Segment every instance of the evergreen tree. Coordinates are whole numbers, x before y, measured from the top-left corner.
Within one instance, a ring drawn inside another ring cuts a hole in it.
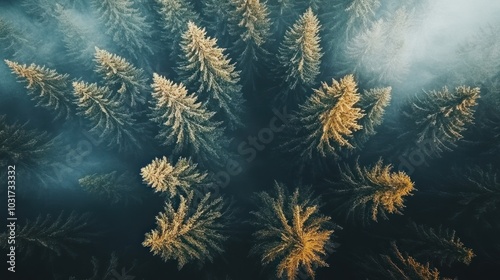
[[[156,0],[156,1],[160,7],[159,12],[161,19],[160,23],[163,28],[163,38],[166,43],[170,45],[171,57],[177,59],[177,52],[182,34],[186,31],[188,22],[192,22],[199,23],[199,17],[198,13],[194,11],[192,4],[186,0]]]
[[[229,142],[225,137],[221,123],[212,120],[214,113],[207,110],[205,105],[198,102],[194,94],[189,94],[183,84],[176,84],[169,80],[155,73],[153,76],[153,111],[152,120],[160,125],[160,133],[155,137],[166,146],[173,144],[174,148],[173,153],[177,155],[184,151],[189,152],[192,156],[196,156],[197,162],[202,163],[204,167],[215,169],[219,167],[224,167],[229,155],[226,150],[228,146]]]
[[[0,58],[7,59],[15,58],[19,58],[25,56],[26,49],[31,47],[28,40],[21,31],[17,29],[9,22],[1,18],[0,19],[0,48],[2,51]]]
[[[234,42],[233,49],[238,58],[237,61],[239,66],[242,70],[242,76],[246,83],[250,82],[254,83],[254,77],[259,71],[258,65],[262,63],[268,53],[264,48],[264,44],[268,41],[270,34],[270,22],[266,4],[258,0],[232,0],[233,10],[231,10],[230,18],[229,33],[237,38]]]
[[[94,83],[90,84],[83,82],[73,82],[74,94],[77,98],[78,114],[88,120],[90,124],[89,132],[100,139],[103,139],[109,148],[113,148],[117,147],[119,151],[132,151],[141,147],[137,136],[140,131],[135,125],[135,120],[118,103],[110,101],[109,97],[111,93],[108,87],[100,87]]]
[[[148,42],[151,36],[151,28],[150,24],[146,22],[146,18],[144,17],[139,9],[134,7],[134,2],[130,0],[92,0],[92,4],[101,21],[107,29],[106,33],[112,37],[114,42],[129,55],[137,61],[142,63],[147,59],[143,56],[153,53]]]
[[[278,60],[279,64],[277,72],[282,82],[280,96],[284,99],[288,99],[292,97],[296,100],[301,101],[304,99],[304,91],[315,85],[317,76],[320,72],[320,66],[322,54],[320,44],[319,30],[321,26],[317,18],[310,8],[286,31],[284,39],[279,47]]]
[[[95,57],[96,67],[95,71],[105,80],[107,86],[116,90],[117,95],[110,98],[116,101],[131,108],[137,107],[141,104],[145,104],[145,92],[147,88],[146,84],[147,80],[142,70],[135,67],[126,60],[119,56],[100,49],[96,47]]]
[[[456,147],[456,142],[463,138],[462,134],[473,121],[475,109],[480,92],[479,88],[473,88],[462,86],[456,88],[454,92],[449,92],[445,86],[441,91],[435,91],[425,92],[422,98],[416,97],[412,103],[403,110],[403,117],[401,131],[398,141],[403,144],[408,143],[419,146],[428,144],[430,148],[422,149],[426,156],[431,157],[435,157],[440,156],[443,151],[449,151]],[[408,152],[408,147],[403,151]]]
[[[218,197],[214,198],[208,192],[200,202],[196,203],[193,199],[193,191],[186,196],[182,195],[179,196],[180,201],[176,207],[171,201],[166,202],[165,212],[159,214],[156,218],[157,228],[146,234],[145,239],[142,245],[149,248],[154,255],[160,255],[165,262],[169,260],[176,260],[179,271],[186,263],[197,262],[202,265],[207,261],[212,261],[215,255],[223,252],[222,244],[227,238],[222,231],[225,227],[224,220],[227,214],[227,210],[222,198]]]
[[[318,155],[325,157],[330,155],[339,156],[339,152],[343,149],[353,149],[350,139],[356,131],[363,128],[358,122],[364,115],[361,108],[355,107],[360,99],[360,95],[357,91],[357,86],[353,76],[349,75],[341,79],[339,83],[334,79],[331,86],[323,82],[321,87],[315,91],[304,104],[300,106],[298,113],[292,117],[288,126],[289,134],[292,138],[282,146],[288,149],[292,152],[297,152],[302,160],[306,161]]]
[[[24,81],[27,83],[26,87],[33,101],[37,102],[37,106],[41,106],[53,111],[56,115],[55,119],[60,119],[67,120],[71,118],[73,114],[73,109],[70,98],[70,88],[69,84],[70,80],[68,74],[59,74],[54,70],[32,64],[29,66],[20,64],[16,62],[5,60],[6,63],[13,73],[17,75],[19,79]]]
[[[387,87],[383,88],[375,88],[368,91],[365,90],[360,99],[359,105],[366,114],[360,120],[360,124],[363,128],[362,130],[358,130],[354,135],[354,139],[358,148],[359,148],[372,136],[376,134],[376,128],[381,125],[384,117],[385,109],[389,104],[391,99],[391,87]]]
[[[371,278],[378,279],[399,280],[403,279],[422,280],[436,280],[445,279],[439,277],[440,273],[435,267],[431,269],[429,263],[423,264],[418,262],[411,256],[400,252],[395,242],[391,242],[391,248],[392,250],[390,254],[382,254],[376,257],[370,257],[366,260],[362,262],[367,269],[366,273]]]
[[[259,255],[263,265],[276,264],[276,278],[292,280],[298,279],[299,274],[303,273],[314,280],[314,270],[319,267],[327,267],[325,260],[328,251],[334,247],[331,238],[335,228],[330,222],[330,218],[321,214],[319,210],[319,199],[312,197],[312,193],[301,191],[297,188],[292,195],[288,195],[285,186],[276,182],[274,196],[266,192],[258,193],[259,205],[259,210],[251,212],[254,216],[253,224],[259,229],[253,234],[256,240],[252,252]]]
[[[381,159],[372,167],[361,167],[357,161],[353,171],[347,164],[341,172],[341,182],[337,184],[333,190],[338,211],[345,212],[348,218],[361,221],[363,224],[367,224],[371,221],[378,221],[378,218],[388,219],[388,214],[401,214],[404,207],[404,197],[410,195],[414,188],[414,184],[409,176],[405,173],[401,171],[397,172],[391,172],[392,165],[384,165]]]
[[[165,156],[162,159],[156,158],[149,164],[141,169],[141,173],[143,180],[143,182],[153,188],[155,192],[168,192],[171,198],[180,193],[187,194],[197,187],[208,183],[208,178],[207,180],[208,173],[198,171],[197,164],[190,161],[190,159],[180,157],[175,165],[171,164]]]
[[[26,256],[38,255],[43,254],[50,257],[57,256],[61,256],[66,254],[74,257],[78,256],[74,250],[74,246],[80,244],[86,244],[90,242],[89,238],[91,235],[86,231],[89,226],[89,214],[77,214],[73,212],[68,215],[62,212],[55,218],[51,214],[43,215],[40,214],[34,221],[28,219],[24,224],[20,224],[16,231],[15,247]],[[1,246],[6,249],[8,245],[7,240],[9,233],[5,232],[0,234]]]
[[[456,262],[461,262],[467,265],[469,265],[475,255],[472,249],[465,247],[464,245],[456,235],[456,231],[440,227],[437,230],[431,227],[428,227],[411,223],[411,229],[413,232],[410,237],[400,241],[409,248],[413,256],[418,259],[433,260],[437,261],[441,266],[444,264],[450,266]]]
[[[22,125],[17,123],[11,124],[7,123],[5,115],[0,115],[0,166],[6,169],[8,165],[14,165],[18,168],[17,173],[20,180],[35,177],[38,183],[44,183],[46,178],[45,168],[49,168],[54,161],[57,147],[59,143],[58,139],[52,137],[46,132],[33,129],[27,129],[26,124]],[[0,177],[0,179],[5,179],[6,171]]]
[[[206,24],[209,35],[213,38],[218,38],[218,45],[225,48],[229,47],[230,43],[229,38],[229,31],[228,31],[230,12],[233,8],[231,4],[231,0],[202,0],[203,4],[203,12],[204,26]]]
[[[270,16],[273,20],[273,23],[271,27],[271,31],[275,38],[282,38],[287,28],[292,25],[298,14],[296,10],[297,1],[291,0],[269,0],[267,4],[270,10]]]
[[[208,104],[213,111],[218,111],[221,109],[228,121],[229,128],[234,129],[243,125],[239,116],[242,110],[242,106],[244,101],[241,90],[240,79],[239,72],[235,71],[235,65],[231,64],[228,56],[223,53],[223,49],[216,47],[217,40],[207,37],[205,29],[197,27],[193,22],[189,22],[187,31],[182,35],[181,47],[183,52],[178,69],[184,84],[199,94],[208,95]]]
[[[106,173],[97,173],[85,176],[78,180],[80,186],[87,192],[108,203],[114,204],[121,203],[127,204],[130,201],[140,202],[141,200],[137,194],[138,189],[133,186],[135,181],[133,176],[127,172],[118,173],[117,171]]]
[[[377,11],[380,8],[381,4],[379,0],[350,0],[348,1],[342,1],[344,3],[341,10],[344,10],[344,15],[346,18],[345,24],[346,28],[346,34],[348,37],[355,32],[360,29],[369,27],[374,18]]]

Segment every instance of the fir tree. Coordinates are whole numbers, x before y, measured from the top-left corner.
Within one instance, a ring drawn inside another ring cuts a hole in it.
[[[270,22],[266,4],[258,0],[231,0],[234,9],[230,15],[229,33],[237,38],[233,45],[234,51],[238,57],[237,61],[239,66],[242,70],[242,76],[246,83],[253,82],[254,76],[260,71],[258,67],[269,53],[264,48],[264,44],[268,41],[270,34]]]
[[[146,22],[146,18],[142,15],[140,10],[134,7],[134,2],[130,0],[92,0],[92,4],[101,21],[107,29],[106,33],[112,37],[114,42],[129,55],[139,62],[144,62],[145,58],[144,55],[153,54],[148,41],[151,37],[150,24]]]
[[[430,267],[429,263],[423,264],[418,262],[411,256],[400,252],[395,242],[391,242],[391,254],[384,254],[377,257],[369,257],[368,260],[363,261],[368,270],[366,272],[370,278],[378,279],[399,280],[403,279],[422,280],[441,280],[439,270]]]
[[[85,176],[78,180],[80,186],[87,192],[106,202],[113,204],[122,203],[126,204],[131,201],[140,202],[141,200],[137,193],[138,189],[134,187],[135,178],[127,172],[118,173],[117,171],[106,173],[97,173]]]
[[[233,8],[231,4],[231,0],[202,0],[203,4],[203,15],[204,23],[207,27],[208,32],[212,38],[218,38],[218,45],[222,47],[228,47],[230,43],[229,39],[229,29],[228,31],[230,12]]]
[[[154,255],[160,255],[165,262],[171,260],[176,260],[179,271],[185,264],[189,263],[196,262],[202,265],[207,261],[211,262],[216,255],[225,251],[222,247],[223,243],[227,238],[223,233],[225,219],[227,214],[227,209],[221,197],[212,198],[209,192],[205,196],[200,202],[196,203],[193,199],[193,191],[186,196],[182,195],[179,196],[180,201],[176,207],[173,202],[167,201],[164,212],[159,214],[156,218],[157,228],[146,234],[145,239],[142,245],[149,248]]]
[[[71,118],[74,110],[71,103],[70,96],[70,88],[69,84],[70,80],[68,74],[59,74],[54,70],[32,64],[29,66],[20,64],[16,62],[5,60],[6,64],[10,67],[11,71],[18,76],[19,79],[27,83],[28,94],[31,96],[33,101],[37,102],[37,106],[41,106],[47,108],[56,114],[56,119],[61,119],[66,120]]]
[[[317,18],[310,8],[286,31],[286,34],[279,48],[278,58],[279,66],[277,71],[282,81],[282,92],[279,93],[283,99],[287,99],[293,96],[297,100],[301,101],[304,97],[304,91],[315,85],[317,76],[320,72],[320,65],[322,56],[319,33],[321,26]]]
[[[416,97],[413,102],[403,110],[403,119],[401,123],[403,132],[399,136],[398,142],[403,143],[412,143],[412,145],[423,145],[427,144],[431,147],[423,150],[426,156],[431,157],[439,157],[443,151],[450,151],[457,146],[456,142],[464,137],[462,134],[473,121],[475,109],[480,92],[479,88],[473,88],[461,86],[456,88],[454,92],[449,92],[445,86],[441,91],[435,91],[425,92],[422,98]]]
[[[156,0],[156,1],[160,7],[159,12],[161,19],[160,23],[163,28],[163,38],[166,43],[170,45],[171,57],[177,59],[179,44],[182,34],[186,31],[188,22],[199,22],[199,17],[198,13],[194,11],[192,4],[186,0]]]
[[[145,97],[144,95],[147,88],[146,84],[147,80],[142,69],[138,69],[123,58],[119,56],[100,49],[96,47],[95,58],[95,62],[97,63],[95,71],[102,76],[108,87],[116,89],[117,95],[110,98],[131,108],[137,107],[141,104],[145,104]]]
[[[19,58],[25,56],[26,48],[30,47],[28,40],[21,31],[17,29],[9,22],[1,18],[0,19],[0,48],[2,51],[0,58]]]
[[[319,202],[317,198],[313,198],[311,193],[302,191],[297,188],[292,195],[288,195],[285,186],[276,182],[274,196],[266,192],[258,193],[259,205],[259,210],[251,212],[254,216],[253,224],[259,229],[253,234],[256,242],[252,249],[253,253],[259,255],[263,265],[276,265],[276,278],[292,280],[298,279],[299,274],[305,273],[309,277],[313,279],[315,274],[314,270],[319,267],[327,267],[325,260],[328,251],[334,247],[331,237],[334,231],[329,217],[322,215],[319,211]]]
[[[53,138],[46,132],[33,129],[28,129],[26,124],[22,125],[16,123],[12,124],[8,124],[4,115],[0,115],[0,166],[5,169],[9,165],[14,165],[18,168],[17,172],[20,179],[35,177],[37,183],[44,182],[46,178],[45,169],[51,166],[54,161],[56,152],[55,148],[58,146],[59,142],[57,138]],[[0,177],[0,179],[4,179],[5,172]]]
[[[358,130],[354,135],[355,142],[357,147],[359,148],[372,136],[376,134],[376,128],[381,125],[384,117],[385,109],[389,104],[391,99],[391,87],[384,88],[375,88],[368,91],[364,91],[359,102],[359,105],[365,113],[365,116],[360,119],[360,124],[363,128],[362,130]]]
[[[196,156],[197,162],[202,163],[204,167],[208,167],[215,168],[224,166],[229,156],[227,149],[229,142],[225,137],[221,123],[212,120],[214,113],[207,110],[205,106],[198,102],[195,94],[189,94],[183,84],[176,84],[169,80],[155,73],[153,76],[153,111],[152,120],[160,125],[160,131],[156,138],[167,146],[173,144],[174,148],[173,153],[177,155],[183,151],[187,151]]]
[[[347,36],[362,28],[366,28],[371,25],[371,23],[375,17],[375,14],[381,5],[380,0],[350,0],[348,1],[344,1],[346,6],[342,7],[346,14],[347,19],[346,24],[346,32]]]
[[[140,148],[140,144],[138,135],[140,131],[135,125],[135,120],[117,103],[112,101],[108,98],[111,94],[108,87],[100,87],[94,83],[90,84],[83,82],[73,82],[74,94],[78,99],[77,104],[79,109],[78,114],[86,119],[91,123],[89,132],[101,139],[103,139],[109,148],[113,148],[117,146],[119,151],[132,151],[133,149]]]
[[[450,266],[456,262],[460,262],[469,265],[475,255],[472,249],[465,247],[465,246],[456,235],[456,231],[439,226],[437,230],[431,227],[428,227],[412,223],[411,226],[412,233],[409,238],[400,241],[409,248],[413,256],[418,259],[433,260],[437,261],[442,266],[443,264]]]
[[[153,188],[155,192],[168,192],[171,198],[178,194],[187,194],[191,191],[196,189],[195,187],[207,184],[209,179],[207,179],[208,173],[198,171],[197,164],[190,161],[190,159],[183,158],[179,158],[175,165],[171,164],[166,157],[160,158],[162,159],[156,158],[149,164],[141,169],[141,174],[144,183]]]
[[[347,164],[341,172],[341,181],[332,189],[335,196],[334,199],[337,204],[337,210],[346,213],[348,218],[361,221],[363,224],[367,224],[371,221],[378,221],[378,218],[388,219],[388,214],[401,214],[404,207],[404,197],[410,195],[414,188],[414,184],[409,176],[405,173],[401,171],[397,172],[392,172],[392,165],[384,165],[381,159],[372,167],[361,167],[357,161],[353,170]]]
[[[223,49],[216,47],[217,40],[206,36],[206,30],[196,26],[193,22],[189,22],[187,31],[182,35],[181,48],[183,52],[178,69],[184,84],[199,94],[208,95],[208,104],[213,111],[219,111],[219,107],[228,119],[228,124],[229,128],[234,129],[243,125],[239,115],[241,113],[244,100],[242,94],[241,89],[239,72],[235,71],[235,65],[231,64],[229,58],[223,53]]]
[[[76,245],[89,243],[91,235],[86,231],[89,226],[89,214],[77,214],[73,212],[68,215],[62,212],[55,218],[51,214],[43,215],[40,214],[34,221],[28,219],[24,224],[20,224],[16,231],[16,249],[23,253],[25,256],[40,255],[40,253],[50,257],[56,256],[69,255],[73,257],[77,256],[74,247]],[[7,248],[7,239],[9,234],[6,232],[0,235],[1,246]]]
[[[270,16],[273,20],[273,23],[271,27],[271,31],[275,38],[282,38],[287,28],[292,25],[298,14],[296,11],[297,1],[289,0],[269,0],[267,4],[270,10]]]
[[[341,79],[340,82],[333,80],[331,85],[323,83],[304,104],[300,106],[298,113],[292,117],[288,126],[291,137],[295,137],[287,142],[283,147],[300,154],[300,158],[305,161],[311,159],[317,155],[324,157],[331,155],[338,156],[341,149],[353,149],[350,139],[356,131],[363,128],[358,122],[364,115],[361,108],[355,107],[360,99],[360,95],[357,91],[357,86],[353,76],[349,75]]]

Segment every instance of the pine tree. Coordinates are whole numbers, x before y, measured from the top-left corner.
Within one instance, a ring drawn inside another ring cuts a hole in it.
[[[111,94],[108,87],[100,87],[94,83],[90,84],[83,82],[73,82],[74,94],[78,99],[77,104],[79,109],[78,114],[88,120],[90,124],[89,132],[99,138],[104,140],[108,148],[113,148],[117,147],[119,151],[131,151],[141,147],[138,136],[140,130],[135,125],[135,120],[117,103],[112,101],[108,98]]]
[[[446,87],[439,91],[424,92],[423,97],[416,97],[413,102],[403,110],[403,119],[401,123],[402,127],[398,142],[403,143],[412,143],[412,145],[423,145],[428,144],[431,148],[422,150],[427,157],[439,157],[443,151],[450,151],[457,146],[456,142],[464,137],[462,134],[467,128],[467,126],[473,123],[475,108],[480,92],[479,88],[473,88],[462,86],[456,88],[454,92],[449,92]],[[408,153],[408,147],[404,150]]]
[[[137,107],[141,104],[145,104],[145,93],[147,88],[146,84],[147,80],[142,69],[139,69],[135,67],[126,60],[119,56],[100,49],[96,47],[95,57],[96,67],[95,71],[105,80],[107,86],[116,90],[117,95],[110,98],[116,101],[131,108]]]
[[[180,271],[185,264],[196,262],[202,265],[207,261],[211,262],[216,255],[225,251],[222,247],[223,243],[227,238],[223,233],[225,219],[228,211],[221,197],[212,198],[209,192],[198,204],[193,199],[193,191],[186,196],[182,195],[179,196],[180,201],[176,207],[173,202],[167,201],[164,212],[159,214],[156,218],[157,228],[146,234],[145,239],[142,245],[149,248],[154,255],[160,255],[165,262],[171,260],[177,260],[177,266]]]
[[[183,34],[181,44],[183,55],[179,64],[178,70],[184,84],[199,94],[208,95],[208,104],[213,111],[219,111],[219,107],[228,119],[228,125],[230,129],[234,129],[243,125],[239,116],[242,110],[242,106],[244,101],[241,90],[240,79],[239,72],[235,71],[235,65],[230,63],[228,56],[223,53],[223,49],[217,47],[217,40],[207,37],[205,29],[197,27],[193,22],[189,22],[187,31]]]
[[[278,58],[279,65],[278,74],[282,82],[282,90],[280,94],[283,99],[289,99],[293,93],[293,99],[300,101],[304,99],[304,91],[315,85],[317,76],[320,72],[320,66],[322,55],[320,43],[319,31],[321,27],[319,21],[310,8],[286,31],[284,39],[279,48]]]
[[[140,202],[141,200],[138,194],[138,189],[134,187],[135,178],[127,172],[118,173],[116,170],[108,173],[97,173],[85,176],[78,180],[80,186],[87,192],[108,203],[114,204],[121,203],[126,204],[131,201]]]
[[[465,246],[456,235],[456,231],[439,226],[437,230],[431,227],[429,227],[412,223],[411,226],[412,233],[409,238],[400,241],[409,248],[413,256],[418,259],[433,260],[437,261],[441,266],[445,264],[449,266],[457,262],[460,262],[469,265],[475,255],[472,249],[465,247]]]
[[[381,4],[379,0],[350,0],[345,2],[344,10],[346,14],[347,19],[346,24],[346,32],[347,36],[362,28],[366,28],[371,25],[371,21],[372,22],[378,9],[380,8]]]
[[[231,0],[202,0],[203,4],[203,8],[202,10],[203,14],[204,24],[207,28],[209,35],[213,38],[218,38],[218,45],[225,48],[230,45],[229,36],[229,32],[228,28],[229,22],[230,12],[232,9]]]
[[[146,18],[142,15],[140,10],[134,7],[134,2],[130,0],[92,0],[92,4],[96,12],[99,16],[99,20],[103,23],[107,30],[106,34],[112,36],[114,42],[129,55],[139,62],[144,62],[145,58],[144,56],[153,53],[148,42],[151,36],[151,28],[150,24],[146,22]]]
[[[328,250],[333,249],[334,244],[331,240],[335,226],[331,224],[329,217],[322,215],[319,211],[319,200],[312,197],[312,193],[295,189],[292,195],[288,195],[284,185],[276,183],[274,196],[266,192],[257,193],[259,201],[259,210],[251,212],[254,217],[253,224],[259,229],[254,233],[255,243],[251,253],[259,255],[263,265],[276,264],[276,278],[292,280],[298,279],[298,275],[304,273],[314,280],[315,269],[319,267],[329,267],[325,260]]]
[[[182,35],[187,29],[187,23],[191,21],[191,22],[199,23],[199,17],[198,13],[194,11],[192,4],[186,0],[156,0],[160,8],[158,12],[162,18],[160,23],[163,28],[163,38],[166,43],[170,45],[171,57],[177,60],[177,55],[179,47],[179,43]]]
[[[422,280],[436,280],[445,279],[439,277],[440,273],[435,267],[431,269],[429,263],[423,264],[418,262],[411,256],[400,252],[395,242],[391,242],[391,254],[386,254],[375,257],[370,257],[363,262],[368,269],[366,272],[370,278],[378,279],[399,280],[403,279]]]
[[[259,66],[269,53],[264,49],[264,45],[268,40],[270,36],[270,22],[266,4],[258,0],[231,0],[234,10],[231,10],[229,25],[229,33],[233,36],[237,38],[234,42],[233,49],[238,58],[237,62],[242,71],[242,76],[246,83],[250,82],[254,83],[254,76],[259,73]]]
[[[35,255],[40,256],[40,252],[49,257],[58,256],[69,255],[73,257],[77,257],[77,253],[73,250],[75,245],[90,243],[91,234],[86,231],[90,224],[89,219],[89,214],[77,214],[73,212],[68,215],[62,212],[55,218],[51,214],[43,215],[40,214],[34,221],[28,219],[16,229],[15,249],[27,256]],[[7,240],[9,233],[5,232],[0,234],[1,246],[6,249],[8,245]]]
[[[14,165],[18,168],[17,172],[20,179],[35,178],[37,183],[44,183],[47,177],[45,168],[49,168],[55,160],[56,148],[59,144],[58,139],[52,137],[46,132],[35,129],[28,129],[26,124],[21,125],[17,123],[9,124],[7,123],[5,115],[0,115],[0,166],[6,169],[8,165]],[[8,175],[5,171],[0,177],[0,179],[7,179],[2,176]]]
[[[357,91],[357,86],[353,76],[349,75],[341,79],[339,83],[334,79],[331,86],[325,83],[318,89],[314,91],[313,95],[307,100],[305,104],[301,105],[297,114],[293,116],[288,126],[291,137],[295,137],[282,146],[290,151],[300,153],[300,158],[305,161],[311,159],[317,155],[324,157],[331,155],[338,156],[341,149],[352,149],[355,147],[350,143],[353,133],[363,128],[358,122],[364,115],[361,109],[356,106],[360,99],[360,95]]]
[[[0,48],[2,51],[0,58],[7,59],[25,57],[26,48],[31,47],[28,40],[21,31],[17,29],[9,22],[1,18],[0,19]]]
[[[298,14],[296,10],[297,5],[297,1],[289,0],[269,0],[267,4],[268,4],[270,10],[271,18],[273,19],[273,23],[271,29],[272,33],[275,38],[282,38],[287,28],[292,25]]]
[[[365,116],[360,119],[360,124],[363,128],[362,130],[358,130],[354,135],[355,142],[357,147],[359,148],[372,136],[376,134],[376,128],[381,125],[384,117],[385,109],[389,104],[391,99],[391,87],[387,87],[383,88],[375,88],[368,91],[364,91],[359,102],[359,105],[365,113]]]
[[[410,195],[414,188],[414,184],[409,176],[405,173],[401,171],[397,172],[392,172],[392,165],[384,165],[381,159],[372,167],[361,167],[357,161],[353,171],[347,164],[341,172],[341,181],[332,189],[335,195],[334,199],[337,204],[337,211],[344,212],[347,214],[347,219],[360,220],[363,224],[367,224],[371,221],[378,221],[378,218],[388,219],[388,214],[401,214],[404,207],[404,197]]]
[[[196,187],[206,185],[208,182],[208,173],[198,171],[197,164],[192,162],[190,159],[183,158],[179,158],[175,165],[171,164],[166,157],[160,158],[162,159],[156,158],[149,164],[141,169],[141,175],[143,179],[143,182],[153,188],[155,192],[168,192],[171,198],[179,194],[187,194],[193,190],[197,190]]]
[[[54,70],[32,64],[29,66],[20,64],[16,62],[5,60],[6,63],[12,71],[12,73],[17,75],[19,79],[24,81],[27,83],[26,87],[33,101],[37,102],[37,106],[41,106],[53,111],[56,113],[56,119],[60,119],[67,120],[71,118],[74,110],[71,103],[70,96],[70,88],[69,84],[70,80],[68,74],[59,74]]]
[[[214,113],[207,110],[205,105],[198,102],[195,94],[189,94],[183,84],[176,84],[169,80],[155,73],[153,76],[153,111],[152,120],[160,125],[160,133],[155,137],[166,146],[174,145],[173,154],[178,155],[184,150],[196,157],[196,161],[207,168],[213,168],[224,167],[229,155],[226,150],[228,146],[229,142],[225,137],[221,123],[212,120]]]

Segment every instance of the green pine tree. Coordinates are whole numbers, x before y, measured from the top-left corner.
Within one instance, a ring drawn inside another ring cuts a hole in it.
[[[197,161],[205,167],[213,170],[219,167],[224,167],[229,157],[227,149],[229,142],[224,135],[224,130],[221,126],[221,123],[213,120],[214,113],[207,110],[206,106],[198,102],[195,94],[189,94],[183,84],[176,84],[169,80],[155,73],[153,76],[153,111],[152,120],[160,125],[160,131],[156,138],[162,143],[167,146],[174,145],[173,153],[177,155],[184,151],[190,153]]]
[[[281,88],[280,97],[285,100],[290,98],[300,101],[304,99],[305,95],[305,91],[316,84],[316,79],[320,72],[320,65],[322,56],[319,33],[321,26],[319,21],[310,8],[286,31],[283,41],[279,47],[278,58],[279,65],[277,71],[279,77],[282,83]]]
[[[270,21],[266,3],[259,0],[231,0],[233,8],[231,11],[229,23],[229,33],[237,39],[234,41],[233,50],[237,57],[238,66],[242,69],[242,76],[246,84],[250,82],[254,87],[254,77],[261,70],[258,66],[263,64],[266,57],[269,53],[264,48],[264,44],[269,41],[270,33]]]
[[[244,100],[242,95],[239,72],[235,71],[235,65],[230,63],[228,56],[224,54],[223,49],[217,47],[217,40],[207,36],[204,28],[200,28],[190,21],[187,29],[182,37],[181,46],[183,54],[179,64],[178,70],[182,80],[185,85],[197,93],[207,97],[209,108],[214,111],[222,111],[228,121],[228,128],[234,129],[243,125],[240,116]]]
[[[216,255],[222,253],[224,250],[222,246],[227,237],[223,233],[228,212],[227,207],[221,197],[213,197],[208,193],[198,202],[193,201],[193,191],[186,196],[180,195],[178,204],[168,201],[166,202],[165,211],[160,213],[156,218],[157,228],[146,234],[145,239],[142,245],[149,248],[154,255],[159,255],[165,262],[171,260],[176,260],[178,269],[182,269],[185,264],[196,262],[202,266],[207,260],[211,262]]]
[[[125,59],[115,54],[113,54],[105,50],[102,50],[96,47],[95,58],[96,66],[95,71],[104,79],[107,86],[114,89],[115,95],[110,98],[130,108],[135,108],[145,103],[146,100],[145,93],[147,89],[147,79],[144,75],[144,71],[135,67]]]
[[[119,104],[110,100],[109,97],[111,93],[108,87],[100,87],[94,83],[90,84],[83,82],[73,82],[74,94],[77,99],[78,110],[78,114],[87,120],[90,124],[89,132],[100,139],[104,140],[107,147],[113,149],[117,148],[120,151],[136,151],[141,148],[139,137],[140,129],[136,127],[135,121],[127,111]]]
[[[28,94],[31,96],[33,101],[37,102],[37,106],[41,106],[47,108],[56,114],[56,119],[68,120],[74,115],[74,109],[70,97],[70,93],[71,89],[69,84],[70,80],[68,74],[59,74],[54,70],[32,64],[29,66],[20,64],[16,62],[5,60],[6,63],[10,68],[12,72],[17,75],[19,79],[27,83]]]
[[[479,88],[474,88],[459,86],[452,93],[445,87],[439,91],[424,92],[423,97],[415,97],[413,101],[403,111],[403,118],[401,122],[401,132],[399,136],[398,142],[407,145],[403,150],[405,154],[413,147],[423,145],[429,145],[422,152],[428,157],[439,157],[443,151],[450,151],[457,146],[457,141],[463,138],[462,134],[467,128],[467,126],[473,123],[475,108],[480,92]],[[412,143],[409,148],[406,143]]]
[[[206,26],[209,34],[212,38],[218,38],[218,46],[226,48],[230,46],[231,41],[229,39],[229,32],[228,28],[229,24],[230,12],[233,8],[231,4],[231,0],[202,0],[203,4],[203,8],[202,10],[203,14],[204,26]]]

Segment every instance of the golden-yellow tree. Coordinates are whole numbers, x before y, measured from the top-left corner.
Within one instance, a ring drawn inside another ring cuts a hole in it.
[[[401,214],[404,207],[404,197],[409,196],[415,189],[410,177],[405,173],[401,171],[397,172],[392,172],[392,165],[384,165],[381,159],[373,167],[361,167],[357,161],[353,169],[347,165],[341,171],[341,180],[333,189],[335,203],[337,211],[346,213],[347,219],[351,218],[356,221],[360,221],[363,224],[367,224],[371,221],[378,221],[379,218],[388,219],[388,214]]]
[[[334,248],[335,244],[331,241],[335,226],[330,221],[330,217],[320,214],[318,198],[314,198],[310,192],[297,189],[290,196],[283,184],[275,183],[275,194],[263,192],[257,194],[259,210],[251,212],[254,217],[252,223],[257,229],[254,234],[255,244],[252,249],[252,253],[260,256],[263,265],[272,265],[276,270],[276,276],[280,279],[286,279],[291,280],[298,279],[300,273],[305,273],[309,278],[314,278],[316,268],[329,266],[325,261],[329,250]]]
[[[209,192],[197,203],[193,198],[193,192],[189,192],[187,196],[183,195],[179,195],[179,203],[177,204],[171,201],[166,201],[165,211],[160,213],[156,218],[157,228],[146,234],[145,239],[142,245],[149,248],[154,255],[159,255],[165,262],[171,260],[177,261],[177,266],[180,271],[185,264],[196,262],[202,266],[206,261],[212,261],[215,256],[223,252],[223,243],[227,238],[223,232],[228,213],[227,208],[221,197],[212,197]]]
[[[194,22],[189,22],[186,30],[182,37],[181,45],[182,53],[179,64],[178,71],[182,81],[186,86],[207,99],[209,108],[213,111],[222,111],[230,129],[234,129],[243,125],[240,115],[242,111],[244,102],[240,80],[239,72],[235,70],[235,66],[224,52],[224,49],[218,47],[216,39],[208,37],[204,28],[199,28]]]
[[[299,111],[291,118],[289,126],[289,132],[291,139],[283,147],[293,152],[297,152],[302,160],[308,160],[318,155],[324,157],[332,155],[339,156],[339,152],[343,149],[354,149],[351,138],[355,132],[363,128],[359,121],[364,115],[363,110],[357,105],[360,99],[360,95],[357,91],[357,85],[352,75],[347,75],[339,81],[333,80],[331,86],[323,82],[321,87],[313,92],[313,94],[304,104],[299,107]]]
[[[74,113],[74,109],[72,105],[70,81],[68,74],[58,74],[55,70],[33,64],[29,65],[24,65],[8,60],[4,60],[14,74],[18,76],[19,79],[27,84],[26,88],[33,101],[37,102],[37,106],[41,106],[53,111],[56,115],[56,119],[61,119],[66,120],[71,118]]]
[[[147,80],[144,75],[144,71],[135,67],[124,58],[96,47],[94,60],[96,63],[95,71],[103,78],[107,86],[113,89],[113,93],[117,93],[108,97],[130,108],[135,108],[142,104],[144,104],[146,99],[145,95],[147,87]]]
[[[196,190],[196,187],[204,185],[208,183],[208,178],[207,180],[208,173],[198,171],[197,164],[192,162],[190,159],[183,158],[179,158],[175,165],[172,165],[166,157],[160,158],[162,159],[156,158],[149,164],[141,169],[141,173],[144,183],[153,188],[155,192],[168,192],[171,198],[172,197],[178,194],[187,194],[191,191]]]

